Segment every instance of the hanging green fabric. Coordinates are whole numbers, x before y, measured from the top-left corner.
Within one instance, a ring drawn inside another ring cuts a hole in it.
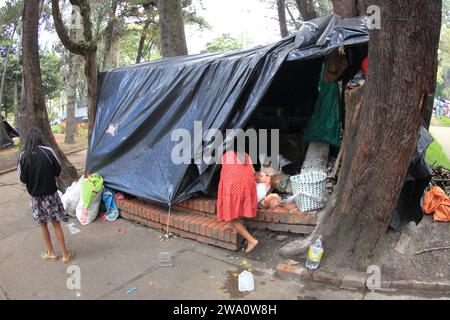
[[[325,64],[323,64],[319,86],[319,95],[315,105],[314,112],[310,120],[309,125],[305,131],[304,140],[308,142],[318,142],[323,141],[337,147],[341,147],[341,131],[342,127],[341,116],[341,102],[339,86],[338,82],[326,82],[322,80]]]

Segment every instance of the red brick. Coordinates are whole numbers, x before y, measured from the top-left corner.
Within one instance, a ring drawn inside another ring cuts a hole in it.
[[[188,215],[185,215],[179,219],[178,228],[180,230],[184,230],[184,226],[186,222],[187,219],[189,219],[190,215],[186,214]]]
[[[221,240],[220,237],[219,232],[222,227],[226,225],[226,222],[220,222],[213,230],[212,232],[212,236],[214,239]]]
[[[211,238],[212,237],[213,229],[220,223],[216,221],[214,221],[214,222],[208,225],[207,230],[206,236]]]
[[[193,219],[190,221],[189,226],[189,232],[196,233],[195,231],[197,224],[198,226],[198,221],[202,219],[204,217],[200,216],[193,216]]]
[[[209,220],[209,218],[203,216],[203,217],[200,218],[202,219],[197,220],[195,227],[195,231],[193,231],[197,234],[200,234],[200,231],[201,227],[204,223],[205,222]]]
[[[225,233],[228,228],[229,227],[225,224],[219,228],[218,233],[218,239],[222,241],[225,241]]]
[[[200,235],[205,236],[207,235],[207,232],[208,226],[214,222],[216,221],[208,217],[208,219],[204,219],[206,220],[200,225]]]

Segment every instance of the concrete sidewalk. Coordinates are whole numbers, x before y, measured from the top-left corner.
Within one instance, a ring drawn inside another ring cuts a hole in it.
[[[417,298],[416,295],[401,295],[393,296],[381,293],[371,293],[356,291],[338,290],[304,282],[282,280],[274,276],[274,266],[268,266],[259,261],[248,260],[255,277],[255,291],[247,294],[240,293],[237,289],[237,274],[244,269],[241,264],[246,257],[243,253],[235,253],[188,240],[177,238],[162,242],[160,238],[161,232],[119,219],[117,223],[107,224],[98,219],[90,225],[82,226],[75,219],[71,220],[81,232],[72,235],[64,224],[67,246],[77,252],[76,258],[70,265],[65,265],[60,262],[42,262],[39,255],[43,248],[39,230],[31,217],[28,195],[23,185],[19,184],[16,171],[0,176],[0,299],[382,299],[401,298],[408,299]],[[69,290],[66,284],[71,274],[67,273],[69,266],[78,266],[81,274],[81,290]],[[159,267],[159,252],[170,252],[174,254],[174,267]],[[85,151],[69,156],[78,169],[83,167]],[[125,233],[118,232],[120,227]],[[126,293],[133,288],[137,290]]]

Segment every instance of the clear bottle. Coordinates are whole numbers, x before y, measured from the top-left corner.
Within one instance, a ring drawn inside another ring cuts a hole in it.
[[[319,236],[319,238],[313,243],[310,246],[305,264],[307,268],[311,270],[315,270],[319,267],[320,261],[324,251],[321,239],[323,237]]]

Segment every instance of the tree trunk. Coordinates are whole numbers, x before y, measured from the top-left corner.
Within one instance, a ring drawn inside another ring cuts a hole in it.
[[[22,37],[23,59],[23,67],[24,89],[27,113],[28,127],[38,127],[43,133],[46,144],[52,148],[56,152],[62,167],[62,171],[58,181],[59,187],[64,191],[77,176],[77,171],[58,146],[49,124],[49,120],[46,108],[42,85],[41,72],[39,60],[38,33],[40,11],[39,9],[40,1],[30,0],[25,0],[23,12],[23,33]],[[22,139],[25,137],[27,132],[21,132]]]
[[[70,144],[75,144],[75,119],[76,97],[77,83],[78,79],[78,75],[82,60],[81,56],[69,52],[69,73],[67,83],[66,94],[67,98],[66,117],[66,122],[65,143]],[[78,19],[78,11],[73,8],[72,11],[72,15],[71,19],[72,23],[70,34],[73,39],[78,40],[78,34],[79,32],[77,28],[76,22]]]
[[[118,42],[117,33],[118,20],[116,14],[118,4],[118,0],[111,0],[108,16],[108,21],[107,26],[105,30],[105,48],[103,60],[103,70],[105,70],[117,67],[117,56],[116,58]]]
[[[14,78],[13,91],[13,104],[14,122],[14,128],[17,129],[18,127],[18,120],[19,102],[18,85],[17,81],[18,83],[17,74]]]
[[[137,53],[136,60],[136,64],[139,64],[141,61],[143,54],[144,47],[147,35],[151,21],[149,18],[147,18],[144,24],[140,39]]]
[[[314,7],[314,1],[312,0],[295,0],[298,9],[304,21],[306,21],[311,20],[317,18],[317,14]]]
[[[282,37],[283,38],[288,36],[289,34],[287,26],[286,17],[285,4],[285,0],[277,0],[278,20],[279,21],[280,33]]]
[[[163,57],[170,57],[183,55],[187,55],[188,53],[185,34],[184,25],[181,8],[181,0],[158,0],[158,6],[160,21],[160,34]]]
[[[405,2],[401,0],[379,0],[374,2],[381,7],[381,29],[371,31],[369,53],[368,81],[361,100],[350,113],[343,142],[343,160],[339,179],[333,199],[327,205],[313,236],[322,235],[325,247],[324,264],[335,267],[351,267],[362,270],[372,263],[377,247],[384,235],[394,212],[405,177],[418,141],[419,130],[429,94],[433,93],[435,89],[437,66],[437,53],[441,23],[441,0],[432,0],[428,1],[412,0]],[[297,252],[306,248],[307,241],[299,242],[290,248]],[[288,251],[287,247],[282,250],[285,255]]]
[[[89,119],[88,126],[88,135],[90,140],[95,121],[98,89],[98,75],[96,57],[97,48],[96,39],[93,38],[91,16],[91,8],[88,0],[70,0],[72,5],[76,5],[80,8],[80,12],[83,20],[83,34],[84,40],[77,42],[72,39],[67,32],[62,19],[58,0],[51,0],[52,4],[52,12],[55,28],[62,43],[72,53],[84,56],[85,60],[85,67],[86,83],[88,91],[88,115]]]
[[[357,0],[332,0],[334,13],[342,17],[343,18],[348,18],[357,16],[358,14]]]
[[[8,47],[4,61],[4,63],[1,81],[0,86],[0,108],[1,108],[3,101],[4,82],[5,83],[7,69],[8,61],[12,46],[12,42],[13,42],[16,31],[17,24],[18,23],[14,24],[14,27],[11,38],[11,43]],[[7,119],[7,108],[5,105],[5,119]]]

